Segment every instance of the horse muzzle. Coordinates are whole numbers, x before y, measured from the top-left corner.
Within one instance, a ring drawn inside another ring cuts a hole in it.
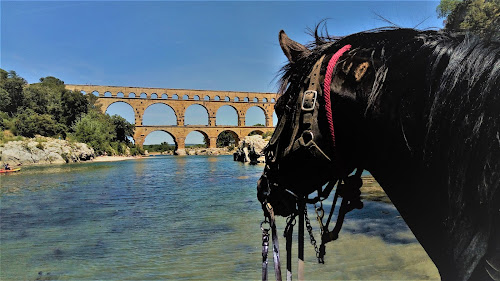
[[[288,216],[296,211],[296,197],[291,193],[277,183],[273,177],[269,177],[268,169],[267,166],[262,175],[258,181],[257,186],[257,197],[261,204],[264,212],[267,212],[265,205],[267,203],[271,204],[276,215],[284,216]]]

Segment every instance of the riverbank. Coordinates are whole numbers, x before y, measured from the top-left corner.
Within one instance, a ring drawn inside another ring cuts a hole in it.
[[[3,165],[7,163],[12,166],[46,164],[58,164],[88,161],[96,157],[94,150],[85,143],[72,142],[65,140],[49,138],[40,136],[35,138],[27,138],[20,140],[7,142],[0,145],[0,164]]]
[[[145,157],[143,156],[98,156],[89,161],[92,162],[113,162],[138,159]]]
[[[195,147],[187,147],[182,151],[186,153],[181,155],[207,155],[211,156],[226,155],[233,155],[236,150],[235,148],[226,147],[218,148]],[[163,155],[175,155],[174,151],[170,150],[169,151],[161,152],[148,152],[148,155],[152,156]]]

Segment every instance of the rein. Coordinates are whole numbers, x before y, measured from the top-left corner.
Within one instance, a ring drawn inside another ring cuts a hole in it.
[[[360,188],[362,184],[361,175],[363,169],[358,168],[356,174],[340,180],[332,179],[324,189],[319,188],[317,197],[310,199],[306,196],[302,198],[287,189],[283,190],[294,196],[299,213],[294,213],[288,217],[284,235],[286,239],[287,263],[287,281],[292,281],[292,268],[291,263],[292,255],[292,235],[297,215],[299,224],[298,245],[298,280],[304,280],[304,221],[309,234],[311,243],[314,246],[319,263],[324,263],[324,257],[326,252],[325,244],[338,238],[346,213],[356,208],[360,209],[364,206],[360,199]],[[319,80],[321,68],[325,55],[323,55],[315,64],[308,78],[308,85],[301,90],[298,100],[301,106],[297,106],[298,111],[289,116],[294,106],[289,102],[285,107],[285,111],[268,146],[275,146],[275,150],[270,152],[266,157],[266,161],[274,164],[279,156],[278,145],[278,137],[285,126],[287,118],[291,117],[294,122],[292,129],[291,142],[284,150],[284,155],[300,150],[305,150],[315,157],[331,165],[333,161],[315,142],[314,131],[319,131],[317,102],[318,92],[321,88]],[[269,229],[273,231],[273,249],[276,280],[281,281],[281,267],[279,257],[279,246],[276,231],[274,213],[271,205],[266,199],[264,203],[265,207],[264,213],[265,219],[260,225],[263,232],[263,249],[262,280],[267,281],[267,260],[269,244]],[[330,91],[333,72],[340,57],[351,48],[351,45],[346,45],[335,53],[328,62],[323,87],[323,95],[327,121],[331,138],[334,155],[336,147]],[[314,204],[317,220],[320,226],[321,242],[319,249],[312,232],[312,228],[307,213],[307,203]],[[324,213],[322,201],[329,197],[336,184],[337,184],[332,206],[327,221],[323,224]],[[334,228],[330,232],[328,228],[339,196],[343,198]],[[304,129],[301,134],[296,140],[300,128]],[[263,227],[264,224],[268,224],[269,228]],[[315,206],[319,202],[319,207]]]

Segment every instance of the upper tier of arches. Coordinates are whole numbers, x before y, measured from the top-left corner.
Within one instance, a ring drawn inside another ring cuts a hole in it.
[[[179,100],[194,100],[220,102],[262,103],[276,103],[276,94],[270,93],[244,92],[222,91],[191,90],[177,89],[145,88],[122,87],[108,86],[76,85],[65,85],[67,89],[79,91],[85,94],[92,94],[98,97],[106,97],[145,99]]]

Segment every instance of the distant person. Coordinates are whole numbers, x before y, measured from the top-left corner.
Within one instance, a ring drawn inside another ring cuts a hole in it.
[[[5,170],[11,170],[11,168],[7,162],[4,167]]]

